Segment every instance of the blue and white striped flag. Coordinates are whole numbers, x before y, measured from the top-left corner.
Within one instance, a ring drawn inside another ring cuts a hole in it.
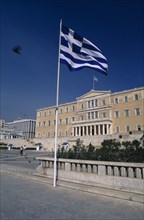
[[[71,71],[78,70],[83,69],[81,68],[87,67],[95,69],[104,74],[107,75],[108,69],[107,59],[105,57],[102,53],[101,50],[88,40],[87,39],[82,37],[76,33],[72,30],[63,25],[62,24],[61,36],[60,55],[60,62],[66,64]]]

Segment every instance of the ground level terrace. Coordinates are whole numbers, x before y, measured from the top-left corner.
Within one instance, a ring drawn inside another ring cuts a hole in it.
[[[111,133],[111,124],[92,124],[90,125],[75,125],[72,129],[72,136],[87,136],[102,135],[106,135]]]

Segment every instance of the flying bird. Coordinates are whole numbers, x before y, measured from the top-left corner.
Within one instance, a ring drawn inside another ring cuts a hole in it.
[[[14,48],[11,49],[16,53],[19,54],[21,54],[21,50],[22,50],[21,46],[17,45],[19,46],[15,46]]]

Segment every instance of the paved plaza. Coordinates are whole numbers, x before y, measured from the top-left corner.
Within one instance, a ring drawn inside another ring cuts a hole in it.
[[[3,173],[1,176],[1,185],[0,189],[1,193],[1,220],[61,220],[144,220],[144,210],[143,204],[117,199],[101,196],[91,194],[73,190],[57,187],[59,188],[54,188],[53,186],[33,181],[32,180]]]
[[[20,156],[20,150],[19,150],[13,149],[15,150],[0,150],[0,162],[1,164],[5,164],[22,168],[35,169],[38,165],[38,161],[37,161],[34,159],[38,156],[53,156],[53,153],[45,151],[26,150],[24,150],[24,155],[22,156]]]
[[[30,178],[26,178],[26,176],[33,172],[38,165],[38,161],[34,160],[36,156],[48,155],[48,152],[34,152],[26,151],[26,156],[22,157],[19,156],[19,151],[1,151],[1,167],[3,171],[3,166],[7,167],[11,167],[11,169],[19,169],[19,174],[22,173],[25,175],[15,175],[14,172],[1,172],[0,187],[0,194],[1,198],[0,202],[1,220],[144,220],[144,204],[140,203],[103,196],[65,188],[63,187],[54,187],[46,182],[37,181]]]

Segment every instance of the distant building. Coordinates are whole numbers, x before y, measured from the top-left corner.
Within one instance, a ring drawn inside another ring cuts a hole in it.
[[[73,137],[74,138],[96,137],[105,135],[122,134],[130,134],[128,133],[143,131],[144,129],[144,87],[140,87],[142,88],[137,88],[113,93],[110,91],[100,91],[92,90],[89,92],[76,99],[76,101],[63,104],[59,105],[58,124],[58,138],[64,138],[67,140]],[[36,123],[36,138],[54,138],[55,134],[55,106],[43,108],[37,110]]]
[[[2,119],[0,119],[0,128],[3,128],[5,124],[5,121]]]
[[[17,138],[24,138],[23,133],[19,131],[15,131],[14,129],[2,128],[0,128],[0,140],[12,139]]]
[[[8,128],[6,129],[12,129],[16,136],[18,135],[16,134],[18,134],[23,137],[28,139],[30,138],[34,138],[35,136],[35,131],[36,121],[32,119],[19,119],[21,120],[17,120],[10,122],[6,123],[5,126],[6,127]]]

